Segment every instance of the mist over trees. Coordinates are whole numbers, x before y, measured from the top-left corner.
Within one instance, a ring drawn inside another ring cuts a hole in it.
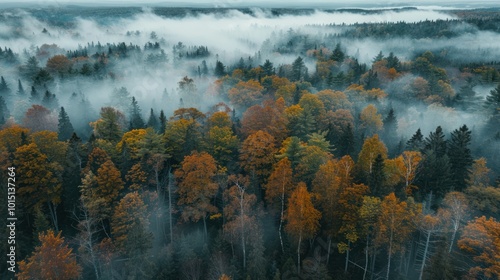
[[[500,73],[500,11],[495,9],[455,10],[400,8],[389,10],[227,9],[60,7],[54,17],[47,17],[48,9],[0,9],[0,166],[16,168],[16,212],[18,220],[16,240],[17,274],[18,279],[448,279],[496,279],[500,277]],[[2,214],[7,212],[7,191],[4,183],[0,202]],[[0,266],[2,278],[14,277],[4,261]],[[0,231],[0,240],[7,240],[8,231]],[[7,172],[1,172],[0,179],[7,182]]]

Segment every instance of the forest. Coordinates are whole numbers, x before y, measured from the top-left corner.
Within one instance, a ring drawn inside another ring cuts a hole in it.
[[[65,6],[42,9],[0,8],[0,209],[5,225],[0,234],[2,252],[1,279],[206,279],[210,280],[309,279],[343,280],[352,279],[500,279],[500,21],[500,9],[438,9],[424,8],[317,10],[275,9],[104,8]],[[15,231],[8,226],[15,215]],[[15,254],[14,264],[9,264],[10,255]]]

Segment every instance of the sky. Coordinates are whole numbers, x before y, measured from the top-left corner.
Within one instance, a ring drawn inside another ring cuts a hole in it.
[[[500,1],[492,0],[482,0],[477,1],[463,0],[446,1],[424,0],[405,1],[397,0],[376,1],[358,0],[343,1],[335,0],[314,0],[310,1],[298,0],[288,0],[284,1],[278,0],[273,1],[259,0],[189,0],[185,1],[175,0],[149,0],[141,1],[119,0],[102,0],[98,1],[94,0],[85,1],[79,0],[18,0],[14,1],[10,0],[0,0],[0,4],[12,6],[24,4],[47,5],[64,5],[68,4],[89,5],[115,5],[138,6],[148,5],[161,6],[192,6],[225,7],[257,6],[264,7],[289,7],[334,8],[357,7],[375,7],[398,6],[414,6],[418,5],[431,6],[440,6],[451,7],[455,6],[462,7],[496,7],[500,6]]]

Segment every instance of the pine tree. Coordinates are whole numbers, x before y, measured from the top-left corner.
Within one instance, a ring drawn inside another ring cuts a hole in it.
[[[163,133],[164,133],[166,128],[167,123],[167,119],[165,115],[163,110],[161,110],[159,118],[159,123],[160,131],[158,132]]]
[[[471,151],[468,146],[470,145],[471,141],[471,132],[466,125],[464,125],[458,129],[454,130],[451,134],[451,139],[449,143],[448,154],[450,161],[450,170],[454,185],[454,189],[457,191],[461,191],[466,188],[467,185],[466,180],[468,179],[473,162],[473,158],[471,154]]]
[[[490,91],[490,93],[486,98],[485,104],[485,108],[489,109],[492,115],[499,115],[500,113],[500,82],[495,89]]]
[[[50,109],[55,109],[59,106],[58,101],[54,93],[53,95],[50,91],[46,90],[43,98],[41,104],[42,105],[47,108]]]
[[[263,71],[264,76],[270,76],[275,74],[275,72],[274,68],[273,63],[268,60],[266,60],[264,64],[261,67]]]
[[[71,138],[74,132],[74,129],[66,112],[64,108],[65,107],[61,107],[59,114],[58,121],[58,139],[61,141],[65,141]]]
[[[382,60],[383,58],[384,60],[384,56],[381,50],[377,55],[377,56],[373,58],[372,63],[374,63]]]
[[[345,57],[345,55],[343,51],[341,49],[340,43],[337,43],[336,47],[335,48],[332,53],[331,57],[329,58],[331,59],[338,62],[338,63],[342,63]]]
[[[303,72],[305,72],[305,65],[303,60],[300,56],[293,62],[292,67],[292,79],[295,81],[300,81],[303,77],[304,79]]]
[[[394,156],[394,150],[393,148],[397,146],[398,139],[397,130],[398,123],[396,118],[395,115],[393,108],[391,108],[386,118],[384,119],[383,124],[383,131],[384,129],[383,139],[385,143],[392,151],[393,152],[389,154]]]
[[[411,138],[411,139],[407,141],[406,146],[406,150],[415,151],[421,151],[424,149],[424,145],[423,136],[421,132],[420,127],[416,132]]]
[[[400,70],[400,62],[398,57],[393,54],[395,53],[391,52],[387,58],[387,68],[393,68],[398,71]]]
[[[0,126],[4,124],[5,124],[6,120],[9,118],[10,114],[10,113],[6,104],[5,100],[1,95],[0,98]]]
[[[129,128],[130,130],[135,129],[140,129],[145,127],[145,125],[141,115],[141,110],[134,96],[132,99],[130,111],[130,123]]]
[[[387,195],[391,192],[386,186],[386,175],[384,169],[384,160],[381,154],[378,154],[373,163],[372,171],[369,175],[368,181],[370,189],[370,193],[374,196],[381,198],[385,197]]]
[[[225,75],[226,74],[225,67],[223,63],[217,60],[215,70],[214,72],[215,76],[219,78]]]
[[[0,76],[0,96],[1,96],[5,98],[10,94],[10,89],[3,76]]]
[[[437,157],[441,157],[445,155],[447,150],[447,140],[445,140],[445,136],[442,130],[441,126],[438,126],[435,131],[436,132],[430,132],[429,136],[425,139],[424,144],[425,150],[431,150]]]
[[[19,78],[18,80],[18,90],[17,92],[18,96],[22,97],[23,96],[25,95],[25,91]]]
[[[150,115],[148,119],[147,126],[152,128],[156,131],[159,132],[161,128],[160,127],[160,123],[158,118],[155,114],[153,109],[151,107],[150,111]]]

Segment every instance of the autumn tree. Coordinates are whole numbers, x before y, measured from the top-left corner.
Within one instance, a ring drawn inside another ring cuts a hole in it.
[[[176,120],[172,120],[167,123],[163,137],[163,141],[165,145],[165,153],[171,155],[173,159],[177,163],[181,162],[185,156],[189,155],[193,151],[197,151],[200,146],[201,134],[200,130],[201,126],[194,118],[185,119],[187,118],[181,118]]]
[[[14,163],[17,172],[25,175],[20,177],[17,183],[18,187],[18,193],[24,203],[24,207],[31,210],[39,206],[45,205],[49,211],[52,222],[56,230],[58,231],[57,206],[61,201],[62,185],[60,176],[62,168],[59,164],[49,162],[47,155],[43,154],[35,143],[18,147],[14,155],[15,157]]]
[[[383,123],[381,114],[378,114],[377,111],[376,107],[371,104],[369,105],[363,109],[360,115],[361,129],[365,130],[365,135],[370,136],[380,131],[383,127]]]
[[[457,192],[450,192],[446,194],[443,200],[443,206],[442,210],[446,212],[449,219],[452,234],[450,239],[450,243],[448,253],[452,251],[456,236],[460,228],[465,221],[468,215],[469,206],[467,205],[469,204],[466,197],[463,193]]]
[[[362,178],[368,178],[371,173],[372,175],[373,169],[373,165],[377,156],[380,155],[382,159],[387,159],[387,149],[383,142],[381,142],[377,134],[376,134],[371,137],[366,139],[363,144],[362,148],[358,156],[357,166],[357,170]]]
[[[468,186],[472,186],[485,187],[489,185],[490,180],[489,175],[491,171],[487,166],[486,163],[486,159],[484,158],[481,158],[474,160],[474,162],[469,170],[469,177],[468,177],[466,182]]]
[[[263,88],[258,81],[254,80],[250,80],[246,82],[242,81],[238,82],[233,88],[229,90],[228,94],[229,98],[233,104],[242,107],[249,107],[256,104],[262,98],[262,94]]]
[[[297,252],[297,270],[300,275],[300,251],[302,239],[308,239],[314,237],[319,228],[319,220],[321,217],[321,213],[315,209],[311,199],[311,195],[307,190],[306,184],[301,182],[292,193],[288,203],[286,216],[287,224],[285,227],[286,231],[295,239],[298,239]]]
[[[382,246],[383,245],[387,247],[387,264],[386,279],[389,279],[391,268],[391,263],[393,255],[398,252],[404,251],[404,246],[408,237],[412,232],[415,225],[413,221],[416,216],[420,211],[418,205],[415,205],[412,200],[407,201],[399,201],[393,192],[382,200],[381,205],[380,216],[377,225],[377,235],[375,241],[378,246]]]
[[[276,152],[274,137],[268,133],[263,131],[258,131],[248,136],[242,144],[240,152],[240,163],[243,169],[254,177],[264,180],[269,176],[273,164],[275,160],[274,156]]]
[[[72,66],[72,62],[64,55],[55,55],[47,60],[46,69],[51,72],[56,72],[60,74],[66,74],[70,70]]]
[[[40,131],[44,130],[57,131],[57,116],[53,115],[51,111],[44,107],[40,105],[34,105],[27,110],[23,121],[23,125],[28,128],[32,131]]]
[[[114,243],[117,249],[126,255],[131,257],[137,254],[137,250],[143,253],[150,247],[151,238],[149,237],[148,228],[149,224],[146,206],[140,196],[137,192],[132,192],[124,196],[118,203],[114,211],[111,224]],[[140,244],[141,248],[135,247]]]
[[[207,232],[206,219],[208,214],[215,213],[218,209],[211,203],[218,190],[218,186],[214,180],[217,170],[215,159],[207,153],[192,153],[194,154],[185,157],[181,164],[181,167],[175,171],[174,175],[179,180],[179,187],[177,191],[179,195],[178,205],[183,206],[183,210],[181,216],[184,221],[191,221],[196,222],[202,219],[204,224],[204,232],[207,237]]]
[[[500,277],[500,264],[498,260],[500,253],[500,223],[493,218],[487,219],[484,215],[472,221],[470,221],[464,229],[461,237],[458,243],[460,249],[472,255],[474,260],[480,264],[469,269],[469,273],[472,277],[477,279],[482,277],[482,276],[493,279]]]
[[[56,236],[53,231],[50,230],[45,233],[39,234],[40,246],[37,246],[31,256],[19,263],[19,273],[16,275],[18,279],[41,279],[45,280],[54,279],[79,279],[80,277],[82,268],[78,264],[75,256],[72,251],[64,241],[64,237],[61,237],[61,231]]]
[[[285,204],[287,200],[290,196],[291,190],[292,192],[294,186],[293,181],[293,176],[292,171],[291,164],[287,157],[285,157],[275,164],[272,172],[270,175],[266,185],[264,187],[266,191],[265,196],[266,202],[270,205],[276,206],[276,204],[280,204],[280,222],[278,230],[282,251],[284,251],[282,235],[282,227],[284,220],[284,214]]]

